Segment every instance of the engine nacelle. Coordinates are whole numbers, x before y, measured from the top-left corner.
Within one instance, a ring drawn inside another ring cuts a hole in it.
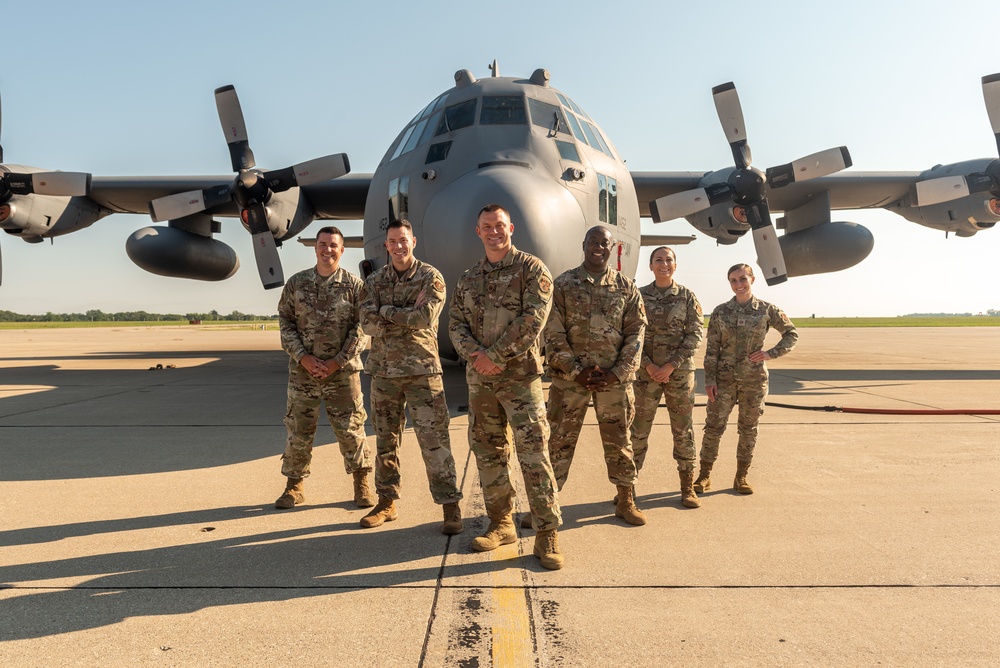
[[[830,222],[815,225],[799,231],[783,234],[779,239],[789,277],[840,271],[858,264],[869,255],[874,245],[874,237],[868,229],[858,224],[850,222]]]
[[[935,229],[953,233],[962,237],[971,237],[980,230],[993,228],[1000,219],[1000,199],[988,192],[978,192],[957,199],[927,206],[911,206],[915,201],[910,194],[895,205],[886,208],[912,222]],[[919,177],[921,181],[945,177],[980,175],[988,173],[1000,179],[1000,160],[979,159],[946,165],[939,165],[922,173]]]
[[[727,202],[715,205],[685,218],[690,224],[703,233],[716,239],[718,243],[725,245],[733,244],[751,229],[746,219],[745,209],[731,202]]]
[[[172,227],[150,226],[138,230],[128,237],[126,244],[126,251],[130,259],[139,267],[151,273],[163,276],[209,281],[218,281],[226,279],[233,275],[239,267],[239,260],[234,250],[226,244],[215,239]]]
[[[52,237],[69,233],[88,227],[102,217],[110,213],[88,199],[81,197],[62,197],[43,195],[13,196],[8,202],[0,206],[0,228],[9,234],[25,238]]]

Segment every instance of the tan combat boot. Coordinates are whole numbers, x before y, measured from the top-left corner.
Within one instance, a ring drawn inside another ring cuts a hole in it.
[[[619,501],[619,497],[617,493],[611,501],[613,505],[617,505]],[[636,498],[635,485],[632,485],[631,490],[632,488],[632,493],[633,499]]]
[[[457,502],[443,504],[443,510],[444,520],[441,529],[442,533],[448,535],[456,535],[463,531],[463,523],[461,511]]]
[[[275,502],[275,509],[289,509],[297,505],[304,503],[304,481],[300,478],[294,478],[288,477],[286,487],[283,493]]]
[[[734,481],[734,489],[741,494],[749,495],[753,493],[753,489],[747,481],[747,474],[750,467],[750,462],[738,462],[737,472]]]
[[[637,508],[634,502],[633,493],[633,488],[630,486],[622,486],[617,486],[619,502],[616,505],[615,515],[629,524],[639,526],[646,524],[646,519],[642,511]]]
[[[533,550],[534,556],[538,557],[542,567],[551,570],[558,570],[562,568],[564,564],[564,558],[559,548],[557,531],[553,529],[538,532],[535,538]]]
[[[368,483],[368,475],[372,470],[369,468],[355,470],[353,474],[354,484],[354,499],[355,503],[358,508],[366,508],[374,506],[376,502],[374,493]]]
[[[532,515],[530,511],[523,515],[520,524],[521,527],[527,529],[533,529],[533,524]]]
[[[398,518],[398,513],[393,499],[383,496],[379,496],[378,504],[364,517],[360,521],[360,526],[366,528],[371,528],[379,526],[386,522],[393,521]]]
[[[514,543],[518,540],[513,520],[510,513],[498,520],[491,519],[488,529],[483,535],[476,538],[470,543],[473,550],[483,552],[495,550],[500,546]]]
[[[695,492],[693,471],[680,472],[681,501],[683,506],[689,508],[698,508],[701,504]]]
[[[700,468],[697,480],[693,483],[693,488],[696,493],[703,493],[711,490],[710,474],[714,464],[703,460],[700,463]]]

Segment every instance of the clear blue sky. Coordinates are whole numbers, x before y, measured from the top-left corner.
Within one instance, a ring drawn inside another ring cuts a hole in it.
[[[213,88],[233,83],[239,92],[257,162],[270,169],[334,152],[348,152],[354,172],[372,172],[395,135],[416,112],[453,84],[453,72],[466,67],[482,78],[495,57],[503,75],[527,76],[539,66],[551,70],[553,86],[569,94],[600,124],[634,171],[720,169],[732,161],[713,106],[710,87],[732,79],[739,89],[756,165],[779,164],[831,146],[848,145],[857,170],[922,170],[938,164],[997,154],[979,86],[982,75],[1000,72],[1000,55],[988,26],[997,4],[976,0],[948,9],[940,2],[743,3],[589,2],[561,3],[328,2],[85,2],[30,3],[1,0],[5,64],[0,79],[3,108],[2,144],[7,162],[110,176],[226,174],[230,163],[214,105]],[[222,239],[239,252],[243,266],[234,278],[218,284],[155,277],[134,266],[123,251],[127,236],[151,221],[140,216],[112,216],[81,232],[36,245],[0,234],[3,256],[0,309],[29,313],[105,310],[274,312],[279,292],[260,289],[248,236],[234,219],[225,219]],[[885,211],[835,213],[834,219],[862,223],[875,233],[875,249],[866,261],[845,272],[795,279],[770,289],[759,281],[756,292],[796,316],[894,315],[915,312],[977,312],[1000,307],[995,268],[1000,252],[1000,228],[965,240],[913,224]],[[730,297],[724,270],[734,262],[756,260],[750,238],[727,248],[703,236],[679,252],[678,280],[694,289],[707,309]],[[293,241],[281,250],[286,276],[313,263],[312,252]],[[682,220],[656,226],[646,220],[646,231],[687,234],[693,230]],[[345,254],[344,265],[356,272],[360,250]],[[358,222],[342,225],[347,233],[361,233]]]

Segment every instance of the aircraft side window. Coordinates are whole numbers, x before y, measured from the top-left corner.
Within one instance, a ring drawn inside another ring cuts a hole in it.
[[[492,125],[527,124],[527,119],[523,96],[484,96],[480,121],[480,125]]]
[[[600,132],[596,127],[589,123],[585,122],[584,124],[591,132],[596,139],[601,150],[610,157],[614,157],[609,147],[604,140]],[[589,132],[587,136],[590,136]]]
[[[401,155],[412,151],[416,146],[423,132],[424,128],[427,124],[429,120],[425,119],[413,126],[413,131],[410,135],[401,153]]]
[[[581,162],[578,151],[574,143],[565,141],[556,140],[556,144],[561,158],[564,160],[568,160],[577,162]]]
[[[586,145],[587,141],[586,136],[583,131],[581,127],[579,122],[574,114],[570,113],[571,114],[567,114],[570,124],[573,130],[573,134],[581,141],[583,141]]]
[[[407,176],[391,180],[389,184],[388,203],[388,216],[390,221],[398,220],[407,216],[408,210],[408,193],[409,177]]]
[[[560,107],[532,98],[528,98],[528,104],[531,116],[531,120],[533,124],[558,133],[570,134],[570,130],[567,123],[565,115]]]
[[[406,131],[402,139],[401,139],[390,160],[394,160],[402,154],[404,147],[407,143],[410,137],[413,132],[414,126],[410,126]]]
[[[425,164],[441,161],[446,159],[450,150],[453,141],[449,141],[441,142],[431,145],[429,149],[425,162]]]
[[[617,196],[617,180],[602,174],[597,175],[599,194],[599,221],[614,225],[618,225]]]
[[[581,124],[583,131],[587,138],[587,142],[593,147],[599,150],[602,150],[593,127],[584,121]]]
[[[477,99],[473,98],[447,107],[438,125],[435,135],[439,135],[473,125],[475,121],[475,115],[477,107]]]

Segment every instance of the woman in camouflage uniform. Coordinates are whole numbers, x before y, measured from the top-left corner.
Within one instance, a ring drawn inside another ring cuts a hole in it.
[[[753,271],[749,265],[737,264],[730,268],[727,276],[735,297],[713,310],[708,329],[705,363],[705,388],[708,399],[706,422],[700,456],[700,471],[694,489],[700,493],[711,489],[710,474],[728,418],[735,405],[739,404],[738,423],[737,471],[733,487],[741,494],[754,493],[746,478],[753,456],[759,419],[763,411],[768,385],[768,372],[765,362],[791,352],[798,338],[794,325],[778,307],[754,297],[752,293]],[[772,348],[763,350],[765,336],[771,327],[781,334],[781,340]]]

